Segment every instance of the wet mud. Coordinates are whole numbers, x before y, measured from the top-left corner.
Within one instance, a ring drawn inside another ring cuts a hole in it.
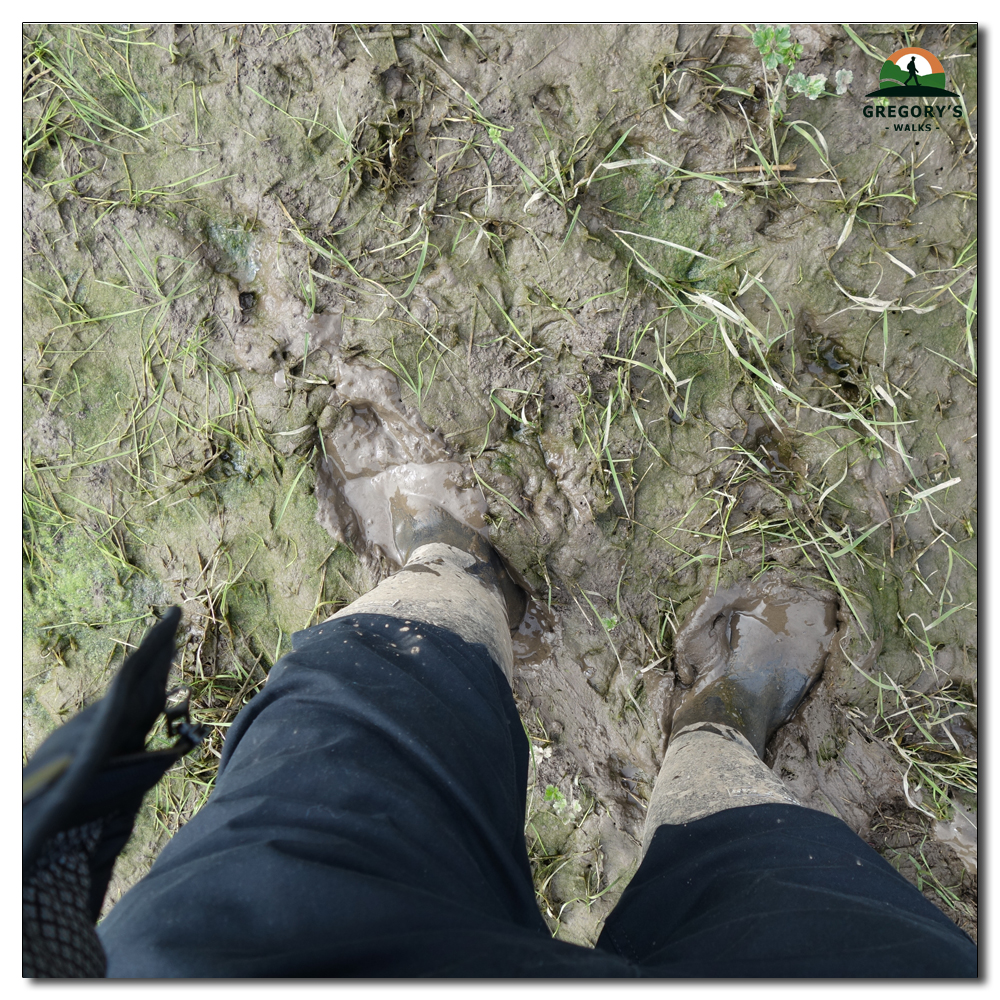
[[[401,562],[388,513],[397,494],[437,503],[490,540],[532,599],[513,639],[513,688],[532,747],[526,834],[540,907],[555,935],[590,945],[637,865],[647,803],[661,763],[664,707],[690,684],[699,611],[739,586],[774,577],[837,608],[836,636],[809,694],[767,744],[765,759],[800,802],[844,819],[965,928],[975,930],[978,884],[962,816],[977,816],[977,36],[974,26],[852,25],[864,49],[839,25],[792,24],[799,72],[827,76],[826,94],[813,101],[787,87],[788,66],[769,72],[742,25],[179,25],[147,27],[25,25],[24,324],[25,563],[24,706],[26,751],[98,693],[159,608],[179,602],[185,615],[177,673],[214,735],[140,815],[140,834],[117,874],[111,903],[205,798],[228,726],[299,629],[331,616],[390,576]],[[967,114],[919,135],[869,128],[859,111],[884,54],[910,44],[936,51]],[[71,108],[51,86],[66,67],[76,74]],[[745,602],[736,625],[737,649],[758,605]],[[833,94],[837,73],[853,75],[846,93]]]
[[[959,804],[955,806],[953,818],[947,822],[938,820],[933,826],[933,835],[938,842],[951,846],[967,870],[974,874],[978,873],[978,826],[976,816],[971,810]]]

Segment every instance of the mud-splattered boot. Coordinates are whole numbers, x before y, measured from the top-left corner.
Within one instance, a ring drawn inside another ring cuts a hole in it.
[[[395,544],[403,562],[400,571],[332,617],[337,618],[355,614],[378,614],[437,625],[455,633],[468,642],[484,644],[510,682],[513,672],[513,656],[510,633],[519,626],[527,603],[524,592],[514,583],[497,553],[482,534],[461,522],[431,500],[395,494],[390,503]]]
[[[827,596],[769,581],[730,587],[707,596],[678,634],[675,659],[678,682],[672,717],[664,722],[670,739],[649,805],[643,841],[644,852],[659,825],[686,823],[724,809],[768,802],[798,802],[763,762],[766,743],[779,727],[790,719],[821,673],[837,629],[836,601]]]
[[[516,631],[524,615],[527,601],[525,592],[515,583],[499,555],[482,533],[458,520],[442,507],[423,497],[404,497],[399,492],[390,500],[395,544],[404,561],[404,570],[418,549],[430,544],[446,544],[470,554],[476,560],[466,571],[502,597],[507,610],[509,631]]]
[[[677,636],[675,664],[678,679],[685,687],[672,719],[672,732],[698,722],[718,722],[735,727],[751,744],[761,759],[767,742],[780,725],[789,720],[822,671],[836,628],[836,604],[832,599],[775,582],[726,588],[705,599]]]

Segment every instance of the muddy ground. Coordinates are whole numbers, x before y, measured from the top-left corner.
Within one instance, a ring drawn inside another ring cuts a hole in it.
[[[392,372],[398,408],[484,491],[491,538],[534,595],[519,641],[514,690],[534,749],[526,830],[541,910],[559,938],[590,944],[636,867],[646,804],[662,753],[661,717],[672,696],[674,635],[706,590],[767,573],[831,592],[839,607],[839,638],[818,688],[768,748],[768,760],[807,805],[843,818],[970,933],[976,929],[976,440],[977,34],[970,26],[791,25],[792,64],[767,69],[747,26],[172,25],[24,26],[24,754],[58,723],[97,696],[158,611],[175,602],[185,611],[178,672],[212,738],[148,799],[111,891],[110,906],[208,794],[226,727],[300,629],[324,618],[375,584],[392,566],[336,513],[325,442],[369,403],[336,379],[347,370]],[[861,113],[886,55],[914,44],[940,57],[963,115],[940,118],[931,131],[898,133]],[[828,78],[821,97],[796,94],[785,79],[791,71]]]

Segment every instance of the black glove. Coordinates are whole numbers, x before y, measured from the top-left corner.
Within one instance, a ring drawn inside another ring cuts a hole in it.
[[[166,710],[166,683],[174,650],[174,638],[180,617],[180,609],[172,606],[127,659],[103,698],[77,715],[43,742],[23,771],[23,976],[32,977],[103,976],[107,964],[95,928],[115,860],[130,836],[142,798],[170,766],[202,740],[202,729],[189,723],[186,703]],[[162,711],[167,715],[168,733],[179,737],[171,748],[146,753],[145,739]]]

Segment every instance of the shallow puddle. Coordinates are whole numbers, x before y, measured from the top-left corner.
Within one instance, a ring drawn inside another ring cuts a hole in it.
[[[527,666],[540,664],[552,655],[552,639],[555,628],[555,616],[546,606],[529,597],[527,607],[517,632],[512,635],[513,652],[516,665]]]

